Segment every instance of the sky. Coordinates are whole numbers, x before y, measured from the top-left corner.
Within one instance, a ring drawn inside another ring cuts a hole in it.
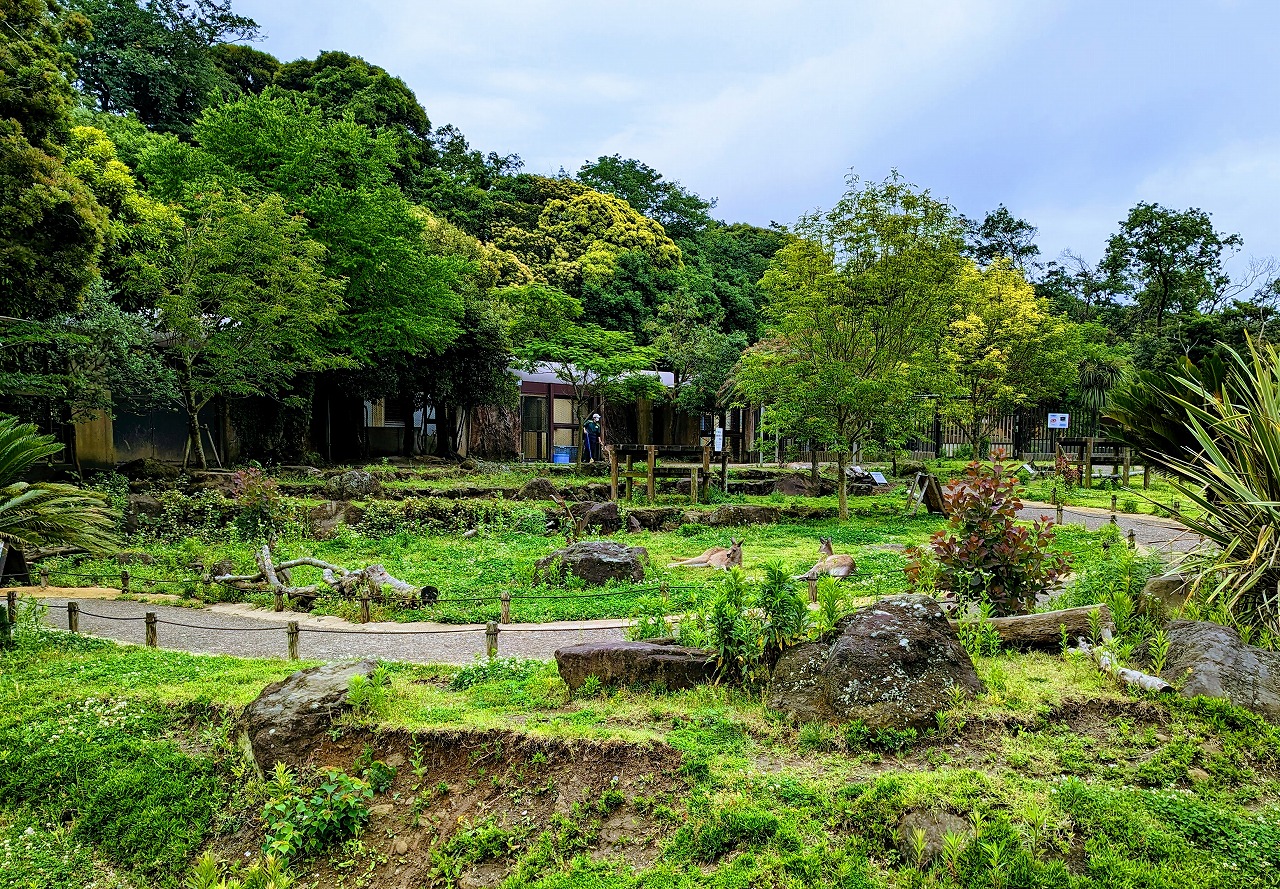
[[[613,153],[640,159],[700,195],[718,199],[713,215],[731,222],[784,223],[839,199],[850,171],[879,180],[894,170],[976,218],[1001,204],[1038,227],[1043,259],[1068,249],[1095,261],[1130,207],[1140,201],[1208,210],[1219,230],[1243,235],[1245,258],[1280,256],[1280,55],[1273,46],[1280,31],[1280,4],[1270,0],[850,0],[846,2],[651,0],[646,2],[362,0],[234,0],[234,9],[257,20],[266,36],[258,46],[286,61],[331,49],[351,51],[399,76],[415,91],[434,125],[453,123],[481,150],[520,154],[528,172],[552,174]]]

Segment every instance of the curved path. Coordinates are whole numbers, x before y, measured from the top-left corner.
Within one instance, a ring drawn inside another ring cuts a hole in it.
[[[299,655],[302,659],[337,660],[365,657],[424,663],[468,664],[485,654],[485,625],[383,622],[358,625],[333,617],[290,612],[275,613],[240,605],[216,605],[203,609],[74,595],[80,607],[79,629],[82,633],[137,644],[145,642],[145,613],[154,611],[158,617],[157,638],[159,647],[201,653],[256,657],[288,657],[287,623],[295,619],[299,624]],[[500,626],[498,655],[549,660],[557,648],[588,641],[615,641],[623,639],[627,621],[599,620],[535,624],[513,624]],[[43,619],[48,625],[67,629],[67,598],[53,588],[37,592],[48,609]]]
[[[1200,537],[1172,519],[1145,514],[1116,513],[1116,520],[1123,534],[1127,534],[1130,529],[1134,530],[1136,542],[1143,547],[1168,554],[1191,552],[1200,545]],[[1076,506],[1066,506],[1064,510],[1063,524],[1082,524],[1091,530],[1097,530],[1110,522],[1111,512],[1106,509]],[[1019,519],[1034,520],[1043,516],[1054,517],[1055,508],[1051,503],[1024,503],[1024,508],[1018,512]]]

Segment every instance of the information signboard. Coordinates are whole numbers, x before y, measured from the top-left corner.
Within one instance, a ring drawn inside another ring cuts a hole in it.
[[[714,450],[718,453],[723,451],[724,428],[718,426],[714,431]]]
[[[1069,429],[1069,414],[1065,413],[1048,413],[1048,428],[1053,429]]]

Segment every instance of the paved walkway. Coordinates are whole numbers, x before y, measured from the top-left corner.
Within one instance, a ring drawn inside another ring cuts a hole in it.
[[[1166,553],[1185,553],[1195,549],[1200,543],[1200,537],[1172,519],[1143,514],[1116,513],[1116,520],[1123,534],[1127,535],[1130,529],[1134,529],[1136,542],[1141,546]],[[1076,506],[1064,507],[1063,524],[1082,524],[1091,530],[1097,530],[1110,522],[1111,514],[1108,509]],[[1053,517],[1056,509],[1052,504],[1040,503],[1024,503],[1024,507],[1018,514],[1020,519],[1033,520],[1045,516]]]
[[[363,625],[351,624],[336,617],[287,612],[275,613],[247,606],[221,604],[202,609],[145,603],[139,601],[59,595],[59,589],[22,591],[24,595],[37,593],[48,607],[45,622],[58,628],[67,629],[67,601],[73,597],[80,606],[79,628],[82,633],[138,644],[145,642],[145,613],[154,611],[158,617],[157,638],[159,647],[193,652],[251,657],[288,657],[286,624],[294,619],[300,624],[299,654],[302,659],[333,660],[368,657],[411,662],[466,665],[485,653],[485,625],[377,622]],[[501,625],[499,636],[499,655],[548,660],[557,648],[588,641],[615,641],[624,638],[624,620],[593,620],[537,624]]]

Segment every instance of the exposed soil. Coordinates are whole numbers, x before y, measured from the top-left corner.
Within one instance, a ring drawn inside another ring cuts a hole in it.
[[[579,841],[593,858],[622,858],[637,868],[649,866],[657,857],[661,840],[671,828],[646,814],[654,801],[660,803],[684,784],[677,772],[683,760],[679,752],[663,744],[644,745],[614,740],[568,740],[535,737],[511,731],[442,730],[422,733],[347,731],[336,739],[324,738],[306,763],[316,769],[331,767],[355,773],[354,763],[368,746],[373,756],[397,768],[392,786],[372,800],[370,820],[360,838],[368,853],[341,869],[330,860],[302,861],[295,868],[303,885],[335,886],[357,874],[368,875],[362,885],[402,889],[417,889],[431,884],[438,864],[431,854],[443,850],[451,838],[476,826],[495,825],[508,833],[511,843],[522,845],[555,828],[554,815],[569,819],[583,831]],[[469,862],[455,854],[462,867],[459,887],[495,886],[506,878],[512,857],[503,854]],[[218,856],[231,859],[260,846],[261,838],[248,828],[218,844]]]

